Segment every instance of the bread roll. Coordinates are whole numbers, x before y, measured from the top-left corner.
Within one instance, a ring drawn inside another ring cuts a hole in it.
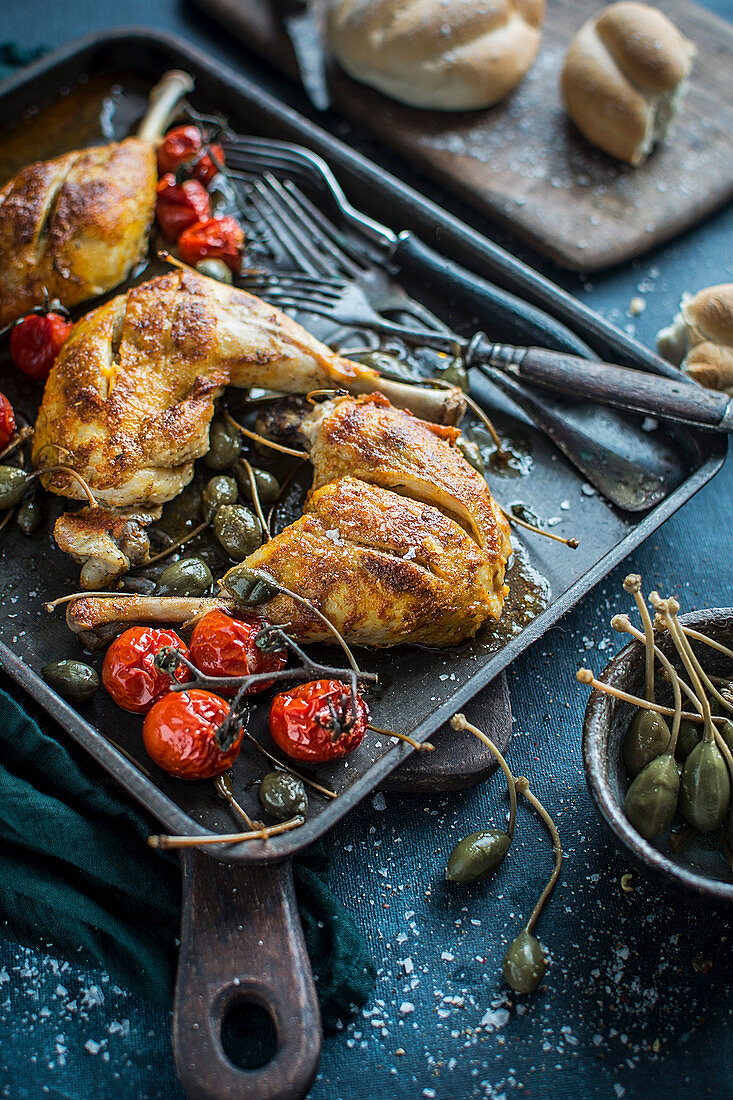
[[[391,0],[332,0],[329,15],[329,41],[334,54],[348,74],[400,101],[413,106],[447,111],[482,108],[498,102],[519,83],[534,61],[540,40],[545,0],[411,0],[402,4]]]
[[[630,0],[623,0],[607,7],[584,24],[573,39],[568,49],[561,77],[561,90],[568,113],[587,139],[608,153],[635,166],[644,162],[657,142],[664,137],[675,113],[680,92],[692,68],[695,48],[659,10]]]
[[[705,386],[733,394],[733,282],[706,288],[694,296],[684,295],[680,305],[680,310],[671,326],[658,332],[657,343],[659,353],[680,366],[691,377]]]

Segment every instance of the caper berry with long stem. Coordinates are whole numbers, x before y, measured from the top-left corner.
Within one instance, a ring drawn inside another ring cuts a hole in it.
[[[490,864],[488,873],[497,867],[506,853],[501,854],[501,849],[505,843],[507,851],[514,832],[517,792],[523,794],[544,821],[552,837],[555,860],[553,871],[523,929],[507,949],[502,968],[505,980],[516,992],[533,992],[538,986],[546,970],[546,959],[540,943],[532,933],[532,929],[559,877],[563,857],[561,841],[553,820],[543,805],[530,790],[527,777],[514,778],[503,756],[486,735],[466,720],[462,714],[456,714],[450,722],[453,729],[470,731],[489,747],[505,773],[512,802],[508,834],[501,834],[499,830],[489,830],[469,836],[455,849],[451,859],[456,859],[455,872],[467,871],[469,877],[452,879],[460,881],[473,881],[477,875],[470,876],[471,868],[484,862]],[[479,838],[486,837],[485,843],[486,855],[481,852]],[[466,851],[458,851],[468,842]],[[497,834],[496,839],[489,837],[489,833]],[[501,842],[502,835],[507,839]]]

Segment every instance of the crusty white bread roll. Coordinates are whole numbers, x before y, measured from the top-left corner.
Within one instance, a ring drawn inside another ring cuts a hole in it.
[[[608,6],[584,24],[570,43],[561,76],[561,90],[568,113],[587,139],[608,153],[635,166],[644,162],[657,142],[665,136],[676,111],[681,91],[690,74],[696,50],[667,17],[655,8],[627,0]]]
[[[410,0],[400,3],[390,0],[332,0],[329,12],[329,40],[334,55],[349,75],[408,105],[445,111],[484,108],[499,101],[519,83],[534,61],[540,40],[546,0]]]
[[[657,344],[660,354],[680,366],[691,377],[705,386],[733,394],[733,282],[703,289],[694,296],[685,295],[672,325],[657,334]]]

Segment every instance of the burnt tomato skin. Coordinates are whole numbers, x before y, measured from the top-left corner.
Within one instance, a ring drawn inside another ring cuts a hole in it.
[[[143,738],[146,750],[153,761],[163,770],[174,777],[187,780],[199,780],[213,778],[228,770],[239,755],[243,738],[242,728],[229,749],[222,751],[217,740],[216,730],[229,713],[228,704],[216,694],[200,689],[190,689],[182,692],[170,692],[157,701],[146,715],[143,726]]]
[[[155,657],[159,650],[165,647],[175,648],[188,658],[188,649],[174,630],[138,626],[128,629],[113,641],[106,653],[102,670],[102,683],[119,707],[133,713],[146,713],[155,702],[170,691],[171,681],[170,676],[155,667]],[[191,678],[188,670],[181,665],[176,672],[176,679],[182,683]]]
[[[366,703],[360,695],[356,695],[357,713],[354,721],[350,685],[338,681],[324,679],[301,684],[274,697],[271,707],[269,721],[271,736],[280,749],[293,759],[318,764],[341,758],[356,749],[363,739],[367,726],[369,711]]]
[[[211,676],[229,676],[236,677],[278,671],[287,665],[287,655],[285,651],[270,653],[264,651],[255,644],[255,639],[264,626],[270,625],[264,620],[253,616],[234,619],[221,610],[214,610],[202,618],[196,625],[192,634],[189,648],[191,661],[202,672]],[[269,681],[253,686],[247,690],[246,694],[255,694],[265,690],[273,684]],[[238,689],[232,686],[231,691],[221,691],[226,695],[235,693]]]

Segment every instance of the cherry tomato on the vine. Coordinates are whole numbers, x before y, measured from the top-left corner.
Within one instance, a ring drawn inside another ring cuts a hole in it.
[[[158,174],[175,173],[181,166],[190,164],[192,177],[207,185],[216,174],[218,169],[211,157],[204,149],[205,143],[200,130],[194,125],[185,125],[174,128],[167,133],[158,148]],[[224,153],[220,143],[207,146],[219,162],[224,164]]]
[[[192,689],[178,693],[169,693],[155,703],[146,716],[143,725],[143,737],[146,750],[155,763],[164,770],[175,777],[192,780],[210,778],[221,774],[230,768],[236,759],[241,748],[243,733],[241,726],[231,746],[223,751],[217,738],[217,730],[229,713],[228,703],[208,690]]]
[[[266,652],[256,645],[255,640],[266,622],[253,616],[235,620],[222,611],[214,610],[202,618],[196,625],[192,634],[189,647],[191,660],[199,670],[210,676],[242,676],[279,671],[288,663],[286,651]],[[247,694],[254,694],[265,690],[271,686],[272,680],[248,688]],[[238,689],[234,687],[223,694],[234,694]]]
[[[44,314],[31,313],[18,322],[10,332],[10,349],[12,358],[19,369],[37,381],[44,381],[50,372],[57,355],[72,329],[73,325],[58,313],[51,312]]]
[[[219,258],[234,272],[238,271],[241,265],[244,242],[244,231],[234,218],[226,216],[198,221],[184,230],[178,240],[178,249],[184,262],[194,267],[200,260],[210,258]]]
[[[7,447],[15,432],[16,428],[14,413],[10,401],[6,398],[4,394],[0,393],[0,451]]]
[[[177,648],[186,658],[189,651],[175,630],[146,627],[134,627],[127,630],[113,641],[106,653],[102,670],[102,682],[114,701],[123,709],[136,713],[146,713],[159,698],[170,692],[171,682],[170,676],[156,668],[154,661],[159,650],[165,647]],[[191,678],[186,667],[180,666],[176,672],[176,679],[183,683]]]
[[[367,704],[360,695],[356,696],[356,717],[353,713],[350,685],[334,680],[319,680],[302,684],[273,698],[269,719],[270,732],[276,744],[293,759],[315,763],[322,763],[343,757],[358,747],[364,737],[369,715]]]
[[[205,188],[198,180],[193,179],[177,184],[173,174],[169,173],[160,178],[157,188],[156,216],[163,233],[175,241],[187,227],[197,222],[209,219],[211,215],[211,208],[209,196]]]

